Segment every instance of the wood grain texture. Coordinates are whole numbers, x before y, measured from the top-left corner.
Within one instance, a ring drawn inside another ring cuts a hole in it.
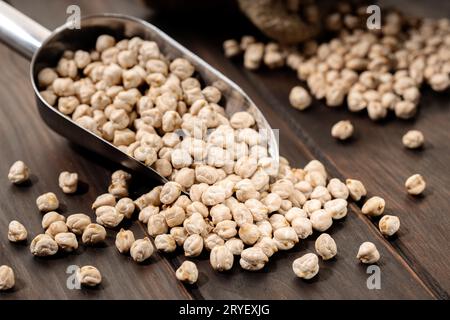
[[[260,107],[273,127],[280,129],[280,150],[296,166],[302,166],[313,157],[324,161],[333,176],[358,178],[364,181],[370,193],[386,197],[388,212],[399,215],[402,221],[401,236],[389,242],[379,235],[374,224],[361,214],[357,205],[352,204],[348,218],[335,224],[330,231],[339,248],[338,259],[320,264],[320,275],[311,281],[296,279],[291,269],[292,261],[302,254],[314,250],[314,237],[303,242],[292,251],[277,254],[261,272],[252,273],[241,270],[236,260],[234,269],[224,275],[211,270],[207,254],[197,259],[200,275],[198,285],[184,287],[174,278],[174,271],[184,259],[181,255],[155,256],[147,265],[137,265],[124,256],[119,255],[113,245],[115,231],[110,234],[103,248],[82,248],[77,254],[53,259],[32,258],[27,245],[11,245],[6,239],[5,231],[11,219],[23,220],[33,235],[40,232],[40,216],[33,202],[39,194],[52,190],[61,197],[66,213],[88,212],[93,199],[107,188],[110,172],[116,168],[108,162],[71,145],[44,126],[35,109],[33,95],[28,76],[28,63],[4,47],[0,46],[2,73],[0,77],[0,147],[1,153],[0,172],[6,173],[11,163],[18,159],[24,160],[35,174],[31,186],[22,187],[10,186],[4,174],[0,178],[0,197],[0,264],[11,264],[16,270],[18,283],[14,291],[0,295],[0,299],[31,298],[45,299],[122,298],[150,299],[183,298],[228,299],[310,299],[341,298],[370,299],[447,298],[449,291],[449,260],[448,232],[450,224],[444,209],[448,203],[449,172],[439,173],[449,161],[448,130],[443,127],[449,121],[448,95],[426,95],[422,101],[431,108],[422,111],[417,121],[429,141],[426,150],[414,153],[401,148],[401,134],[412,124],[393,120],[377,125],[361,115],[352,115],[342,109],[331,110],[319,103],[303,114],[288,107],[287,94],[297,80],[289,70],[246,72],[239,62],[229,62],[221,53],[222,39],[255,31],[245,21],[228,16],[222,18],[158,16],[142,6],[142,1],[65,1],[48,0],[45,7],[36,7],[35,2],[14,0],[12,4],[50,29],[65,21],[65,7],[74,3],[80,5],[83,14],[106,12],[120,12],[148,19],[238,83]],[[71,264],[96,264],[105,276],[105,281],[98,290],[67,290],[65,268]],[[357,263],[355,257],[359,244],[364,241],[374,241],[382,254],[380,263],[382,284],[381,290],[368,290],[366,268]],[[57,186],[57,176],[62,170],[76,171],[87,185],[85,193],[72,196],[63,195]],[[331,139],[329,132],[332,124],[344,117],[353,119],[358,134],[352,143],[340,144]],[[411,170],[423,173],[430,187],[425,197],[418,199],[406,197],[402,185]],[[141,226],[133,225],[136,234],[145,235]]]

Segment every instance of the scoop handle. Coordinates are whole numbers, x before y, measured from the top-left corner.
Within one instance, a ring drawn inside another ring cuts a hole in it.
[[[52,33],[49,30],[16,9],[4,2],[0,0],[0,41],[2,42],[26,58],[30,60],[35,52],[39,49],[44,40]]]

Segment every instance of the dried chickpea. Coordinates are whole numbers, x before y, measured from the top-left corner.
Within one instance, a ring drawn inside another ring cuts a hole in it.
[[[77,235],[82,235],[85,230],[87,226],[91,224],[91,220],[89,216],[88,216],[84,214],[80,213],[78,214],[73,214],[67,217],[67,219],[66,224],[70,231]],[[48,226],[53,220],[53,222],[58,220],[53,218],[48,220]],[[43,221],[43,228],[44,226],[44,219]]]
[[[337,252],[337,248],[336,244],[334,240],[329,234],[325,233],[323,233],[316,239],[315,243],[315,247],[317,254],[321,256],[323,260],[328,260],[336,256]]]
[[[63,192],[68,194],[75,193],[77,189],[78,185],[78,174],[76,173],[70,173],[66,171],[60,173],[59,178],[59,186],[63,191]]]
[[[417,130],[409,130],[402,138],[402,142],[404,146],[410,149],[416,149],[422,147],[424,143],[424,137],[421,131]]]
[[[147,230],[150,235],[154,237],[160,234],[164,234],[168,232],[168,228],[164,215],[160,213],[156,213],[158,214],[154,214],[149,217],[147,226]]]
[[[234,257],[232,252],[224,245],[219,245],[214,247],[211,251],[210,256],[210,263],[213,269],[217,271],[226,271],[231,269],[233,265],[234,261]]]
[[[206,250],[210,251],[215,247],[220,245],[224,245],[225,241],[221,237],[214,233],[211,233],[204,237],[204,246]]]
[[[318,273],[319,269],[319,261],[318,256],[312,253],[308,253],[295,260],[294,261],[292,267],[295,274],[299,277],[305,279],[310,279],[312,278]]]
[[[296,217],[291,223],[292,228],[295,230],[299,239],[305,239],[313,233],[313,227],[311,222],[308,218],[304,217]]]
[[[29,169],[23,161],[16,161],[10,168],[8,175],[8,177],[9,181],[15,184],[20,184],[28,180],[29,178],[29,173],[30,175]]]
[[[167,182],[162,188],[160,194],[160,199],[161,203],[166,204],[170,204],[176,201],[176,199],[180,196],[181,192],[181,185],[175,182]]]
[[[92,223],[86,226],[82,234],[82,239],[83,243],[88,244],[96,244],[101,242],[105,240],[106,238],[106,231],[104,227],[98,224]],[[72,232],[74,232],[73,230],[72,228]]]
[[[155,247],[159,250],[168,253],[175,251],[177,245],[175,240],[173,236],[169,234],[163,234],[156,236],[154,241],[155,243]]]
[[[307,108],[311,105],[311,98],[309,94],[304,88],[300,86],[295,86],[297,87],[292,88],[289,95],[289,101],[292,107],[293,107],[299,110],[303,110]]]
[[[92,287],[96,286],[100,284],[102,280],[102,278],[101,274],[98,269],[92,266],[84,266],[78,269],[76,274],[78,280],[81,285]]]
[[[245,68],[252,70],[254,70],[258,69],[263,58],[264,50],[264,44],[262,43],[250,43],[245,50],[244,57],[244,64]]]
[[[68,228],[64,221],[55,221],[49,225],[45,233],[45,234],[49,235],[54,238],[57,234],[62,233],[68,232]]]
[[[288,250],[292,248],[299,240],[298,236],[294,228],[293,228],[289,226],[287,227],[277,228],[274,232],[274,238],[276,245],[277,246],[279,250]]]
[[[144,239],[139,239],[133,242],[130,249],[130,254],[134,261],[138,262],[139,263],[144,261],[151,257],[154,251],[154,247],[149,238],[145,237]]]
[[[229,239],[233,237],[237,234],[237,230],[236,229],[237,225],[235,221],[231,220],[224,220],[219,222],[218,222],[213,231],[217,234],[222,238],[226,240],[227,239]]]
[[[359,248],[357,255],[357,259],[358,259],[363,263],[368,264],[372,264],[377,262],[380,258],[380,254],[375,245],[371,242],[363,242]]]
[[[268,208],[268,212],[271,213],[278,211],[280,209],[282,201],[282,198],[276,193],[269,193],[262,201],[263,204]]]
[[[30,245],[30,250],[33,255],[38,256],[50,256],[56,254],[58,250],[58,245],[54,239],[50,236],[46,234],[38,234],[32,241]]]
[[[14,272],[12,268],[6,265],[1,265],[0,268],[0,291],[5,291],[13,288],[15,284],[15,277]]]
[[[12,242],[18,242],[26,240],[28,234],[26,228],[19,222],[15,220],[14,220],[9,223],[8,232],[8,240]]]
[[[97,208],[95,213],[96,213],[97,218],[96,219],[97,223],[109,228],[114,228],[119,225],[122,221],[124,217],[124,215],[118,212],[115,207],[109,206],[104,206]]]
[[[189,283],[189,284],[193,284],[197,282],[198,276],[198,270],[196,266],[193,262],[189,261],[184,261],[181,265],[176,271],[176,276],[178,280]]]
[[[361,210],[363,214],[371,216],[377,216],[381,215],[384,211],[385,207],[385,201],[382,197],[374,196],[366,201],[363,206]]]
[[[59,202],[55,194],[51,192],[42,195],[37,198],[36,203],[39,210],[43,212],[47,212],[56,210],[59,206]]]
[[[337,198],[332,200],[328,201],[324,204],[324,209],[329,213],[330,213],[333,219],[340,219],[344,218],[347,214],[347,208],[348,202],[344,199]]]
[[[241,239],[236,238],[232,238],[225,241],[225,245],[230,251],[233,255],[240,255],[241,253],[244,249],[244,244]]]
[[[348,189],[350,197],[355,201],[359,201],[362,197],[366,196],[367,192],[364,186],[361,181],[354,179],[346,179],[346,185]]]
[[[262,269],[269,259],[268,258],[262,249],[258,247],[249,247],[251,248],[244,249],[241,254],[240,263],[241,267],[246,270],[252,271],[256,271]]]
[[[338,179],[334,178],[329,181],[327,188],[333,198],[342,199],[347,199],[349,195],[349,191],[346,185]]]
[[[102,52],[107,49],[113,47],[116,43],[115,39],[112,36],[108,35],[105,34],[98,37],[96,43],[96,51],[101,52]]]
[[[195,212],[187,218],[183,223],[183,226],[188,234],[199,234],[204,235],[207,231],[207,225],[205,221],[203,216],[199,213]]]
[[[342,120],[333,125],[331,132],[332,137],[336,138],[340,140],[345,140],[349,138],[353,135],[354,128],[352,124],[349,120]]]
[[[200,235],[196,234],[190,234],[192,235],[188,236],[184,242],[183,246],[185,254],[185,256],[190,257],[195,257],[200,255],[203,250],[204,242],[203,244],[203,239]]]
[[[323,232],[330,228],[333,222],[332,218],[330,213],[325,210],[320,209],[322,210],[317,210],[312,213],[310,217],[310,220],[314,229],[318,231]]]
[[[230,58],[234,57],[240,54],[241,53],[241,49],[238,42],[234,39],[230,39],[223,42],[223,48],[225,56],[225,57]]]
[[[77,249],[78,247],[78,242],[75,234],[70,232],[62,232],[55,235],[54,238],[60,249],[67,252],[71,252]]]
[[[117,233],[115,243],[116,247],[120,253],[128,253],[130,250],[132,245],[135,241],[134,233],[130,230],[124,230],[123,228]]]
[[[405,188],[406,188],[408,193],[412,195],[418,195],[422,194],[426,187],[426,183],[422,176],[419,174],[414,174],[406,180],[405,184]]]
[[[52,69],[50,68],[43,68],[38,74],[38,81],[39,87],[44,88],[45,88],[51,85],[55,79],[56,80],[58,78],[58,74]]]
[[[380,219],[379,224],[379,228],[381,233],[386,236],[391,236],[393,235],[399,230],[400,226],[400,219],[396,216],[389,215],[385,215]]]
[[[323,204],[328,201],[331,200],[331,195],[327,188],[323,186],[316,186],[310,196],[311,200],[318,200]]]
[[[242,224],[239,229],[239,238],[245,243],[243,244],[252,245],[258,240],[260,236],[260,232],[257,226],[253,224],[248,223]]]
[[[186,215],[184,209],[178,206],[174,205],[164,211],[164,216],[167,224],[170,228],[181,225],[185,220]]]

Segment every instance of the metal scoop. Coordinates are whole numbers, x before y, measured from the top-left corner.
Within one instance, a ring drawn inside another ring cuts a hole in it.
[[[181,45],[176,41],[148,22],[130,16],[115,14],[106,14],[85,17],[81,19],[81,29],[71,29],[68,23],[51,32],[45,28],[7,4],[0,0],[0,40],[31,61],[30,75],[36,98],[39,113],[47,125],[56,132],[79,145],[138,173],[164,183],[168,181],[154,170],[124,153],[111,143],[75,123],[71,118],[59,112],[57,108],[51,106],[40,95],[37,83],[37,74],[45,67],[54,67],[64,51],[81,49],[88,50],[94,48],[97,37],[102,34],[110,34],[117,39],[130,38],[137,36],[147,40],[155,41],[164,55],[171,59],[183,57],[190,61],[205,84],[213,84],[220,88],[223,96],[221,104],[229,116],[238,111],[247,111],[253,115],[259,130],[265,131],[269,154],[277,164],[279,159],[277,140],[269,124],[260,111],[245,93],[233,82],[196,55]]]

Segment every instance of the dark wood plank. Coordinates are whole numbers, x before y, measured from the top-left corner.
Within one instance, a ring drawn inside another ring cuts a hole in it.
[[[342,223],[336,224],[331,231],[339,246],[339,257],[334,261],[321,264],[321,272],[318,278],[309,283],[295,279],[291,269],[291,262],[298,256],[314,247],[313,238],[305,241],[293,251],[277,255],[261,273],[244,272],[237,265],[228,275],[213,272],[206,257],[198,259],[200,274],[199,285],[187,288],[195,298],[292,298],[297,299],[320,298],[364,298],[377,299],[400,298],[431,298],[435,296],[403,259],[360,217],[358,208],[353,206],[348,218]],[[1,191],[2,211],[9,213],[0,218],[2,231],[8,221],[20,214],[25,218],[29,217],[34,230],[39,231],[40,218],[34,207],[34,197],[50,188],[58,193],[56,178],[59,171],[67,169],[78,171],[89,185],[89,192],[82,196],[68,197],[61,195],[70,210],[79,211],[88,210],[94,196],[106,189],[111,168],[90,156],[86,156],[71,147],[66,141],[50,132],[39,119],[33,105],[32,91],[27,78],[27,64],[2,46],[0,56],[7,58],[8,72],[0,77],[0,85],[5,93],[1,95],[3,106],[15,105],[17,110],[13,113],[2,110],[8,118],[7,125],[1,128],[3,138],[13,130],[24,127],[26,122],[21,116],[26,110],[32,125],[26,126],[37,130],[27,130],[8,139],[1,139],[2,151],[7,150],[6,157],[2,156],[1,172],[6,172],[11,162],[19,158],[28,162],[34,171],[39,173],[33,186],[25,189],[12,187]],[[20,297],[25,298],[35,297],[40,292],[40,297],[63,298],[80,298],[84,297],[101,298],[147,298],[188,297],[173,276],[173,268],[177,267],[183,258],[169,256],[170,268],[167,261],[158,257],[149,266],[137,266],[116,253],[110,239],[106,248],[88,249],[85,253],[65,259],[44,260],[31,258],[27,247],[12,246],[1,238],[1,261],[21,266],[17,273],[31,274],[25,278],[19,277],[18,289],[6,298]],[[234,65],[223,58],[220,51],[221,37],[225,36],[223,21],[200,20],[190,29],[169,19],[155,20],[151,19],[172,35],[240,84],[262,108],[274,128],[281,128],[281,152],[289,158],[294,165],[303,166],[309,159],[322,155],[314,144],[297,138],[297,127],[291,125],[279,111],[281,92],[278,97],[261,91],[279,91],[274,83],[261,87],[255,81],[262,81],[260,76],[242,72],[240,65]],[[90,263],[95,258],[101,264],[100,268],[105,274],[104,290],[70,293],[65,288],[65,267],[71,263]],[[366,286],[367,275],[365,267],[358,264],[354,257],[360,243],[367,240],[375,241],[383,256],[381,263],[382,290],[368,290]],[[139,1],[101,1],[97,2],[79,1],[83,13],[95,13],[104,10],[133,14],[143,17],[149,16],[151,12],[140,7]],[[50,28],[62,22],[54,19],[70,2],[50,0],[44,10],[39,10],[30,3],[12,1],[22,10]],[[279,79],[280,85],[289,91],[291,78],[284,73]],[[51,281],[42,276],[33,276],[44,270]],[[20,97],[10,95],[20,87]],[[235,33],[244,31],[233,29],[226,31]],[[17,199],[15,203],[9,204],[7,199]],[[0,183],[7,184],[6,177]],[[13,84],[12,78],[20,80]]]

